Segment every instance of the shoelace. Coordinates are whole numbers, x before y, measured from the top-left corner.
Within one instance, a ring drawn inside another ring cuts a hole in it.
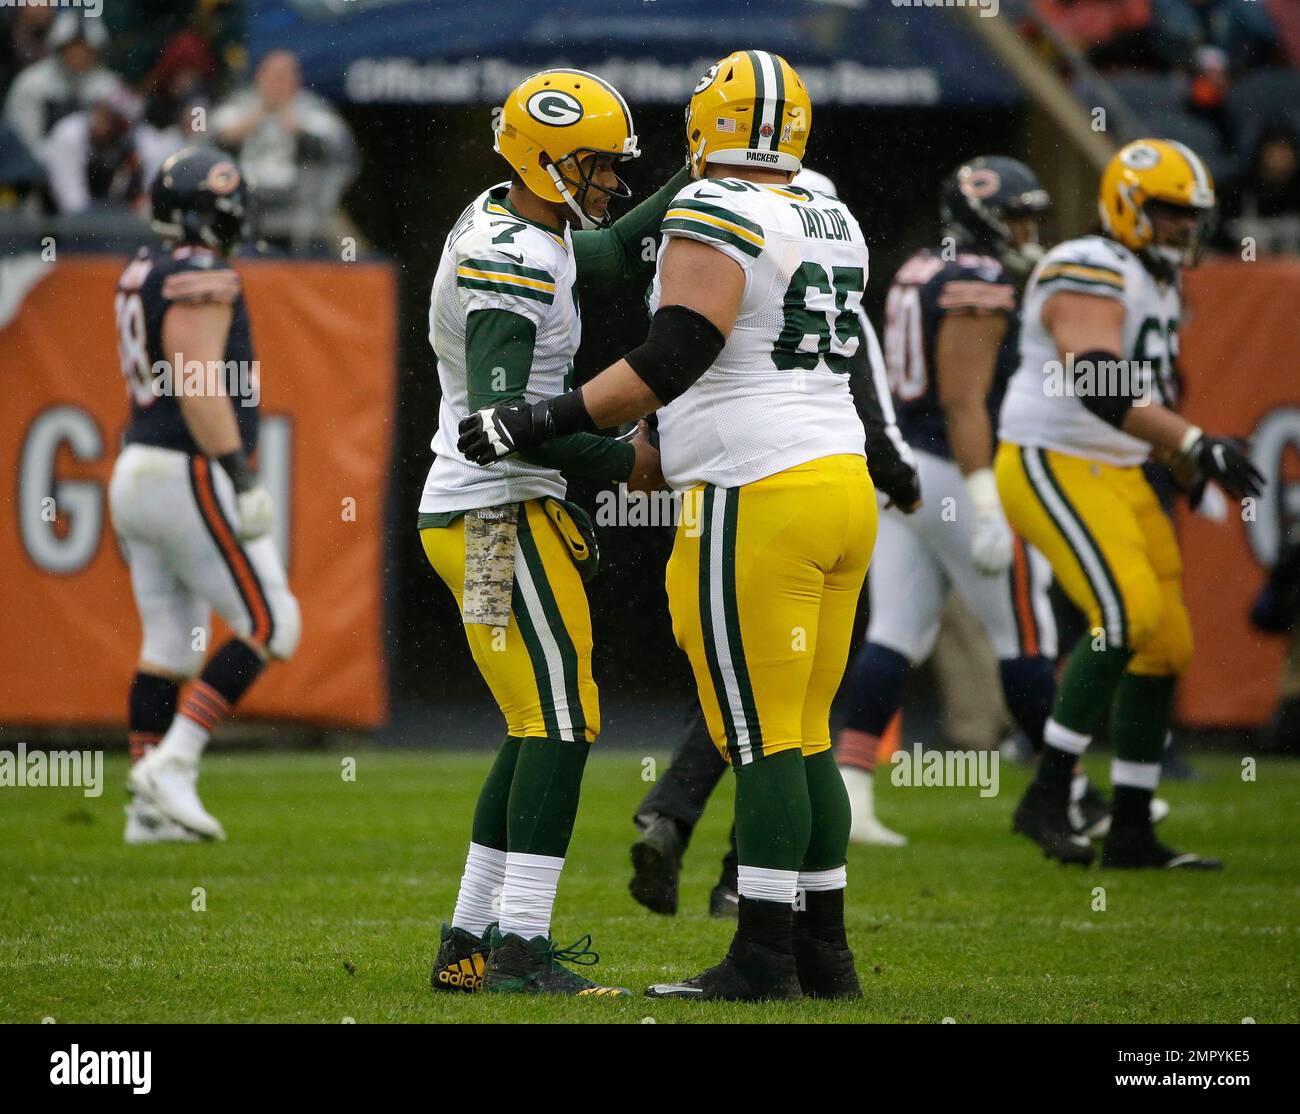
[[[592,938],[590,934],[586,935],[567,947],[559,947],[552,943],[549,954],[552,959],[583,966],[596,965],[599,961],[599,955],[591,949]]]

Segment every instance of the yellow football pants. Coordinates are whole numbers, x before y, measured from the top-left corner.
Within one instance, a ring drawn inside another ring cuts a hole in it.
[[[675,638],[690,659],[706,721],[716,746],[736,766],[783,750],[800,749],[806,757],[830,749],[829,711],[845,667],[858,600],[876,537],[878,507],[864,457],[840,454],[815,460],[733,489],[702,485],[685,493],[674,546],[665,574]]]
[[[464,626],[472,656],[502,713],[510,736],[594,741],[600,729],[598,695],[592,672],[592,631],[586,592],[563,539],[537,499],[520,504],[513,596],[509,625],[501,629],[478,624]],[[445,528],[421,529],[421,541],[430,564],[462,605],[465,570],[464,518]]]
[[[1181,586],[1182,564],[1174,528],[1140,467],[1121,467],[1053,451],[1002,443],[994,463],[999,491],[1010,524],[1047,557],[1062,588],[1087,617],[1091,630],[1104,630],[1108,646],[1127,646],[1135,652],[1127,668],[1130,673],[1154,676],[1179,676],[1186,670],[1192,656],[1192,634]]]

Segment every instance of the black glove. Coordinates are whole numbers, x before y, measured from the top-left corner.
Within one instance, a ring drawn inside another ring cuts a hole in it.
[[[546,400],[534,404],[522,403],[492,407],[479,410],[460,422],[457,448],[467,458],[478,465],[489,465],[509,455],[534,449],[550,438],[547,428],[549,413]]]
[[[551,439],[576,432],[595,432],[596,428],[585,407],[581,390],[575,390],[531,404],[519,403],[481,409],[460,422],[457,449],[468,459],[480,465],[489,465],[508,455],[534,450]]]
[[[1205,480],[1212,480],[1235,498],[1260,495],[1265,479],[1249,458],[1247,443],[1239,439],[1213,437],[1194,427],[1186,435],[1179,454],[1194,466],[1198,475],[1190,490],[1196,494],[1196,483]]]

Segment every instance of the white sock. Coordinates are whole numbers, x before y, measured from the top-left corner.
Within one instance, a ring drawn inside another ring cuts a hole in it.
[[[1154,792],[1158,785],[1161,771],[1161,763],[1139,763],[1116,758],[1112,760],[1111,773],[1112,786],[1124,785]]]
[[[738,891],[740,896],[753,900],[769,901],[792,905],[796,899],[800,876],[798,871],[780,870],[742,865],[738,866]]]
[[[481,937],[489,925],[497,920],[506,872],[507,852],[470,842],[451,925]]]
[[[1086,774],[1081,773],[1073,776],[1071,782],[1069,799],[1071,803],[1077,803],[1081,801],[1087,788],[1088,782]]]
[[[1045,724],[1043,737],[1045,744],[1054,748],[1080,757],[1087,749],[1091,741],[1091,736],[1076,732],[1058,723],[1053,719],[1049,717]]]
[[[847,866],[841,866],[833,869],[814,872],[799,872],[797,880],[798,889],[803,891],[824,892],[847,888]]]
[[[840,766],[839,768],[850,802],[854,821],[874,817],[874,773],[852,766]]]
[[[564,858],[512,852],[506,856],[504,882],[500,903],[500,932],[504,935],[513,933],[527,940],[540,936],[549,936],[552,912]]]
[[[187,716],[177,714],[174,718],[167,732],[155,750],[160,758],[175,759],[188,764],[197,764],[210,738],[209,732]]]

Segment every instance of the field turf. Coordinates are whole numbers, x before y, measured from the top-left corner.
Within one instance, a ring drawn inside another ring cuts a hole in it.
[[[1026,840],[1009,835],[1009,814],[1027,775],[1004,763],[1000,796],[982,800],[974,789],[902,788],[878,778],[879,813],[913,840],[901,851],[854,847],[850,856],[849,927],[867,997],[862,1002],[746,1006],[655,1002],[638,996],[647,983],[693,974],[722,956],[733,928],[707,917],[706,904],[730,821],[731,779],[724,781],[687,856],[680,915],[656,918],[628,897],[630,816],[645,787],[639,753],[594,753],[557,908],[556,935],[563,945],[590,931],[602,959],[595,972],[638,993],[622,1001],[435,995],[427,987],[438,921],[450,915],[485,755],[358,752],[355,782],[342,777],[343,754],[223,754],[214,748],[203,771],[203,799],[231,833],[228,844],[126,847],[121,843],[124,759],[109,758],[103,795],[89,800],[77,789],[0,788],[0,1022],[123,1022],[682,1022],[694,1021],[1055,1022],[1295,1022],[1300,1019],[1300,869],[1296,821],[1300,763],[1262,761],[1255,782],[1243,782],[1235,757],[1196,757],[1208,781],[1163,788],[1175,811],[1163,830],[1173,846],[1223,856],[1223,874],[1122,874],[1049,865]],[[1106,759],[1098,757],[1093,770],[1105,785]]]

